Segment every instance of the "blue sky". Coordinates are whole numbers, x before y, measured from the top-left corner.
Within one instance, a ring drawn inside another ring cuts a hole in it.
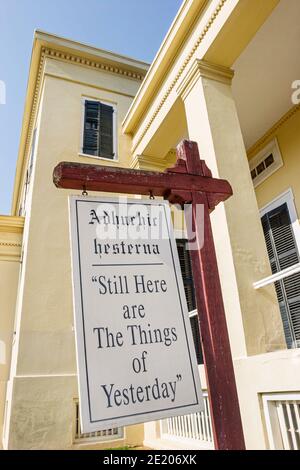
[[[4,81],[6,88],[6,105],[0,103],[0,214],[10,214],[12,192],[23,112],[34,29],[39,29],[137,58],[147,62],[151,62],[183,0],[21,0],[0,0],[0,81]]]

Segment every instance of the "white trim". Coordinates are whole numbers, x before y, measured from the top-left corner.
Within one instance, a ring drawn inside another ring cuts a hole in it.
[[[274,401],[299,401],[300,399],[300,391],[292,391],[290,392],[279,392],[269,393],[263,394],[263,400]]]
[[[98,160],[100,160],[108,162],[108,161],[110,162],[119,163],[119,159],[112,159],[104,157],[100,157],[93,155],[87,154],[80,152],[79,151],[78,156],[81,157],[90,158]]]
[[[115,102],[105,101],[107,100],[98,99],[86,96],[82,96],[81,101],[81,126],[80,145],[80,149],[78,153],[79,156],[91,158],[108,161],[119,162],[118,149],[118,137],[117,114],[117,105]],[[113,150],[114,156],[113,158],[109,158],[86,154],[83,151],[84,128],[85,110],[85,101],[92,101],[106,105],[112,107],[114,111],[113,114]]]
[[[188,243],[188,240],[187,233],[185,229],[176,229],[174,228],[173,230],[175,239],[182,240],[186,240]]]
[[[104,442],[106,443],[118,441],[123,441],[125,438],[125,431],[124,427],[120,427],[110,428],[106,430],[99,431],[86,433],[82,433],[81,428],[81,423],[79,403],[79,399],[75,398],[73,401],[74,405],[73,412],[73,445],[84,444],[102,443]],[[117,434],[109,434],[105,435],[106,432],[115,430]],[[79,430],[79,435],[76,434],[77,425]],[[78,414],[78,423],[77,420],[77,412]]]
[[[268,157],[268,155],[272,154],[274,159],[273,163],[261,173],[252,180],[255,188],[277,171],[277,170],[283,166],[283,161],[279,147],[278,142],[276,138],[275,138],[267,144],[264,148],[249,161],[250,173],[254,169]]]
[[[277,273],[263,279],[259,281],[253,283],[253,286],[256,290],[266,286],[272,284],[277,281],[284,279],[292,275],[296,274],[300,272],[300,263],[298,263],[281,271]]]
[[[262,396],[263,408],[269,444],[271,450],[287,450],[290,448],[287,435],[286,422],[283,415],[282,406],[285,402],[298,403],[300,402],[300,392],[288,392],[286,393],[281,393],[263,394]],[[296,449],[296,445],[297,445],[293,437],[293,442]]]
[[[262,399],[263,401],[263,408],[266,427],[269,444],[270,450],[275,450],[279,448],[283,449],[283,445],[281,436],[279,423],[274,397],[271,395],[263,395]]]
[[[195,316],[197,316],[198,312],[197,309],[194,309],[194,310],[187,312],[189,313],[189,317],[191,318]]]
[[[293,192],[291,188],[290,188],[278,196],[266,205],[259,209],[261,219],[266,213],[267,213],[285,203],[287,203],[288,208],[293,230],[299,253],[300,253],[300,228],[299,221],[294,201],[294,196]]]

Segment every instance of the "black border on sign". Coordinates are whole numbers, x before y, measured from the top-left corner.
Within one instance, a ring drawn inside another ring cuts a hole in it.
[[[168,231],[170,248],[172,257],[172,261],[175,275],[177,289],[180,305],[186,340],[188,351],[191,370],[193,379],[196,402],[185,405],[183,405],[156,410],[148,411],[121,416],[111,417],[103,419],[92,419],[90,397],[89,378],[87,362],[86,341],[85,332],[84,309],[82,286],[81,261],[80,251],[78,215],[78,202],[85,202],[92,203],[98,202],[99,204],[108,202],[107,200],[102,201],[82,200],[76,199],[76,222],[77,246],[79,265],[80,291],[81,305],[82,321],[83,331],[84,347],[85,359],[86,379],[88,395],[88,400],[90,423],[102,422],[142,415],[146,415],[152,413],[158,413],[169,410],[181,409],[192,406],[198,405],[199,403],[191,357],[190,346],[188,340],[181,297],[179,287],[177,273],[174,260],[174,255],[171,242],[168,222],[165,209],[166,205],[158,203],[157,206],[160,206],[164,208],[164,213]],[[113,204],[118,204],[135,205],[141,202],[140,201],[134,202],[124,202],[114,201]],[[143,202],[143,205],[152,206],[153,204],[148,204]]]

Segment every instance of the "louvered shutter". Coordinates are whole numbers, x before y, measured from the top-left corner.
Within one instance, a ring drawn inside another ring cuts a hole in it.
[[[186,250],[186,244],[185,240],[177,240],[177,247],[179,259],[184,286],[187,302],[188,310],[191,311],[196,309],[195,297],[194,288],[191,265],[190,254],[188,250]]]
[[[112,106],[105,105],[100,102],[100,122],[99,145],[99,156],[107,158],[114,158],[113,145],[113,113],[114,111]]]
[[[85,103],[84,136],[83,141],[83,153],[87,154],[111,159],[114,158],[113,145],[113,114],[114,110],[113,107],[96,101],[91,101],[87,100]]]
[[[198,364],[202,364],[204,363],[202,351],[201,340],[199,325],[198,315],[194,315],[194,316],[190,318],[190,320],[192,332],[195,348],[196,353],[197,361]]]
[[[299,254],[291,223],[290,217],[287,204],[286,203],[267,213],[262,218],[262,224],[266,242],[272,273],[274,274],[299,262]],[[282,318],[284,331],[288,348],[296,347],[300,347],[300,272],[287,278],[276,282],[275,287]]]
[[[186,248],[186,240],[177,240],[177,247],[184,286],[187,302],[189,312],[196,309],[195,294],[191,263],[190,252]],[[203,364],[203,357],[202,353],[201,340],[199,328],[198,315],[196,315],[190,318],[191,325],[197,359],[198,364]]]
[[[91,155],[99,156],[99,135],[100,113],[100,103],[93,101],[85,101],[85,111],[84,128],[83,149],[83,153]]]

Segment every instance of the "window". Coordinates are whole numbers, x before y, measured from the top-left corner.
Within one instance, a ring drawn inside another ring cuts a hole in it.
[[[196,308],[195,293],[191,264],[190,251],[186,249],[186,240],[180,239],[176,239],[177,247],[184,286],[187,302],[193,336],[197,359],[198,364],[203,364],[203,358],[201,342],[201,338],[199,329],[199,325],[197,312]]]
[[[75,405],[75,425],[74,442],[77,443],[100,442],[101,441],[110,441],[124,438],[123,428],[113,428],[101,431],[86,433],[81,432],[79,403],[76,399],[74,403]]]
[[[251,159],[249,163],[251,175],[253,181],[254,187],[258,186],[261,183],[283,165],[283,163],[279,147],[276,138],[275,138],[253,158]]]
[[[277,203],[271,205],[262,211],[262,220],[261,218],[272,274],[277,273],[300,262],[297,243],[289,208],[291,201],[287,199],[287,195],[283,196],[277,200]],[[275,287],[282,319],[287,346],[289,348],[300,347],[300,272],[283,279],[275,282]]]
[[[270,449],[275,450],[300,450],[300,393],[286,393],[284,394],[277,394],[263,395],[263,404]]]
[[[84,121],[83,136],[82,153],[86,155],[91,156],[109,159],[116,159],[116,130],[115,107],[98,101],[85,99],[84,102]]]

